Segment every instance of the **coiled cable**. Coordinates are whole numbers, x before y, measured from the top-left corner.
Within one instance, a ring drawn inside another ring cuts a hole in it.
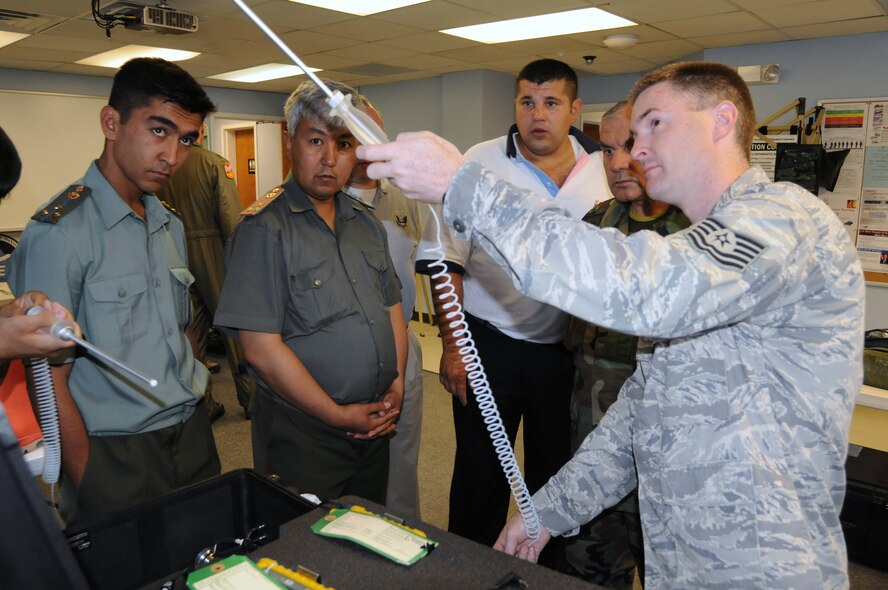
[[[541,527],[536,510],[518,464],[479,355],[450,277],[447,272],[441,236],[441,224],[435,208],[430,208],[436,230],[436,244],[425,251],[433,254],[434,258],[429,267],[437,270],[430,277],[435,280],[442,279],[433,288],[441,293],[436,295],[441,302],[445,320],[453,331],[462,361],[466,367],[469,383],[478,405],[498,459],[525,525],[526,533],[530,539],[536,540],[540,537]]]
[[[42,476],[43,481],[51,485],[58,482],[61,463],[61,448],[58,417],[55,393],[52,382],[50,367],[46,358],[31,360],[31,370],[34,382],[40,425],[43,437],[44,458]]]

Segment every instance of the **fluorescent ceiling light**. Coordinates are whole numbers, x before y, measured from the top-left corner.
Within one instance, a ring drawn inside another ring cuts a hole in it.
[[[631,26],[638,24],[596,8],[588,8],[576,10],[535,16],[443,30],[439,32],[488,44],[508,42]]]
[[[239,82],[253,83],[275,79],[296,76],[304,74],[303,70],[299,67],[295,65],[291,65],[275,63],[271,63],[253,67],[210,76],[208,78]],[[323,70],[309,67],[310,72],[318,72]]]
[[[102,53],[77,61],[78,64],[89,65],[113,68],[118,68],[131,59],[141,57],[150,57],[161,58],[171,61],[183,61],[200,55],[201,53],[164,48],[135,45],[129,45],[117,49]]]
[[[429,0],[289,0],[292,2],[309,5],[335,11],[364,16],[380,12],[392,10],[408,6],[426,2]]]
[[[5,47],[3,46],[9,45],[29,36],[29,34],[19,33],[0,31],[0,47]]]

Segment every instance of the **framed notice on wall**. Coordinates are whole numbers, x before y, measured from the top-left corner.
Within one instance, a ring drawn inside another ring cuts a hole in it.
[[[828,153],[848,150],[833,191],[821,189],[820,196],[833,210],[844,224],[856,246],[867,280],[888,283],[888,120],[885,111],[888,106],[888,98],[830,99],[818,101],[825,109],[822,125],[822,145]]]

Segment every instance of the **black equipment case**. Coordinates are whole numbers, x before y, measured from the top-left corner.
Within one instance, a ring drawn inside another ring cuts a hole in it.
[[[253,536],[252,549],[278,538],[281,525],[313,509],[313,505],[281,486],[248,469],[240,469],[182,489],[132,508],[97,519],[85,525],[67,529],[65,533],[71,548],[93,590],[125,590],[143,587],[151,582],[167,578],[194,567],[196,556],[203,550],[223,546],[233,551],[233,540]]]
[[[847,490],[842,512],[840,517],[850,560],[871,567],[888,571],[888,453],[851,444],[846,464]]]

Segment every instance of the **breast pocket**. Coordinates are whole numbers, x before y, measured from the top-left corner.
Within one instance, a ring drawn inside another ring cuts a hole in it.
[[[189,293],[189,289],[195,280],[191,272],[186,268],[170,268],[171,278],[171,285],[173,293],[174,303],[178,321],[181,327],[185,327],[190,323],[191,317],[191,302]]]
[[[147,279],[143,274],[134,274],[121,277],[96,281],[87,284],[87,291],[92,301],[87,306],[90,330],[89,339],[99,346],[114,347],[129,343],[146,330],[147,313],[139,314],[139,308],[146,303]]]
[[[381,302],[386,301],[385,293],[392,273],[388,273],[388,261],[384,250],[374,250],[372,251],[362,251],[366,263],[369,280],[373,293],[378,295]]]
[[[291,300],[294,311],[296,328],[304,334],[309,334],[349,314],[351,310],[349,293],[343,292],[349,288],[338,284],[336,270],[331,264],[323,263],[313,267],[301,269],[296,273],[289,276]]]

